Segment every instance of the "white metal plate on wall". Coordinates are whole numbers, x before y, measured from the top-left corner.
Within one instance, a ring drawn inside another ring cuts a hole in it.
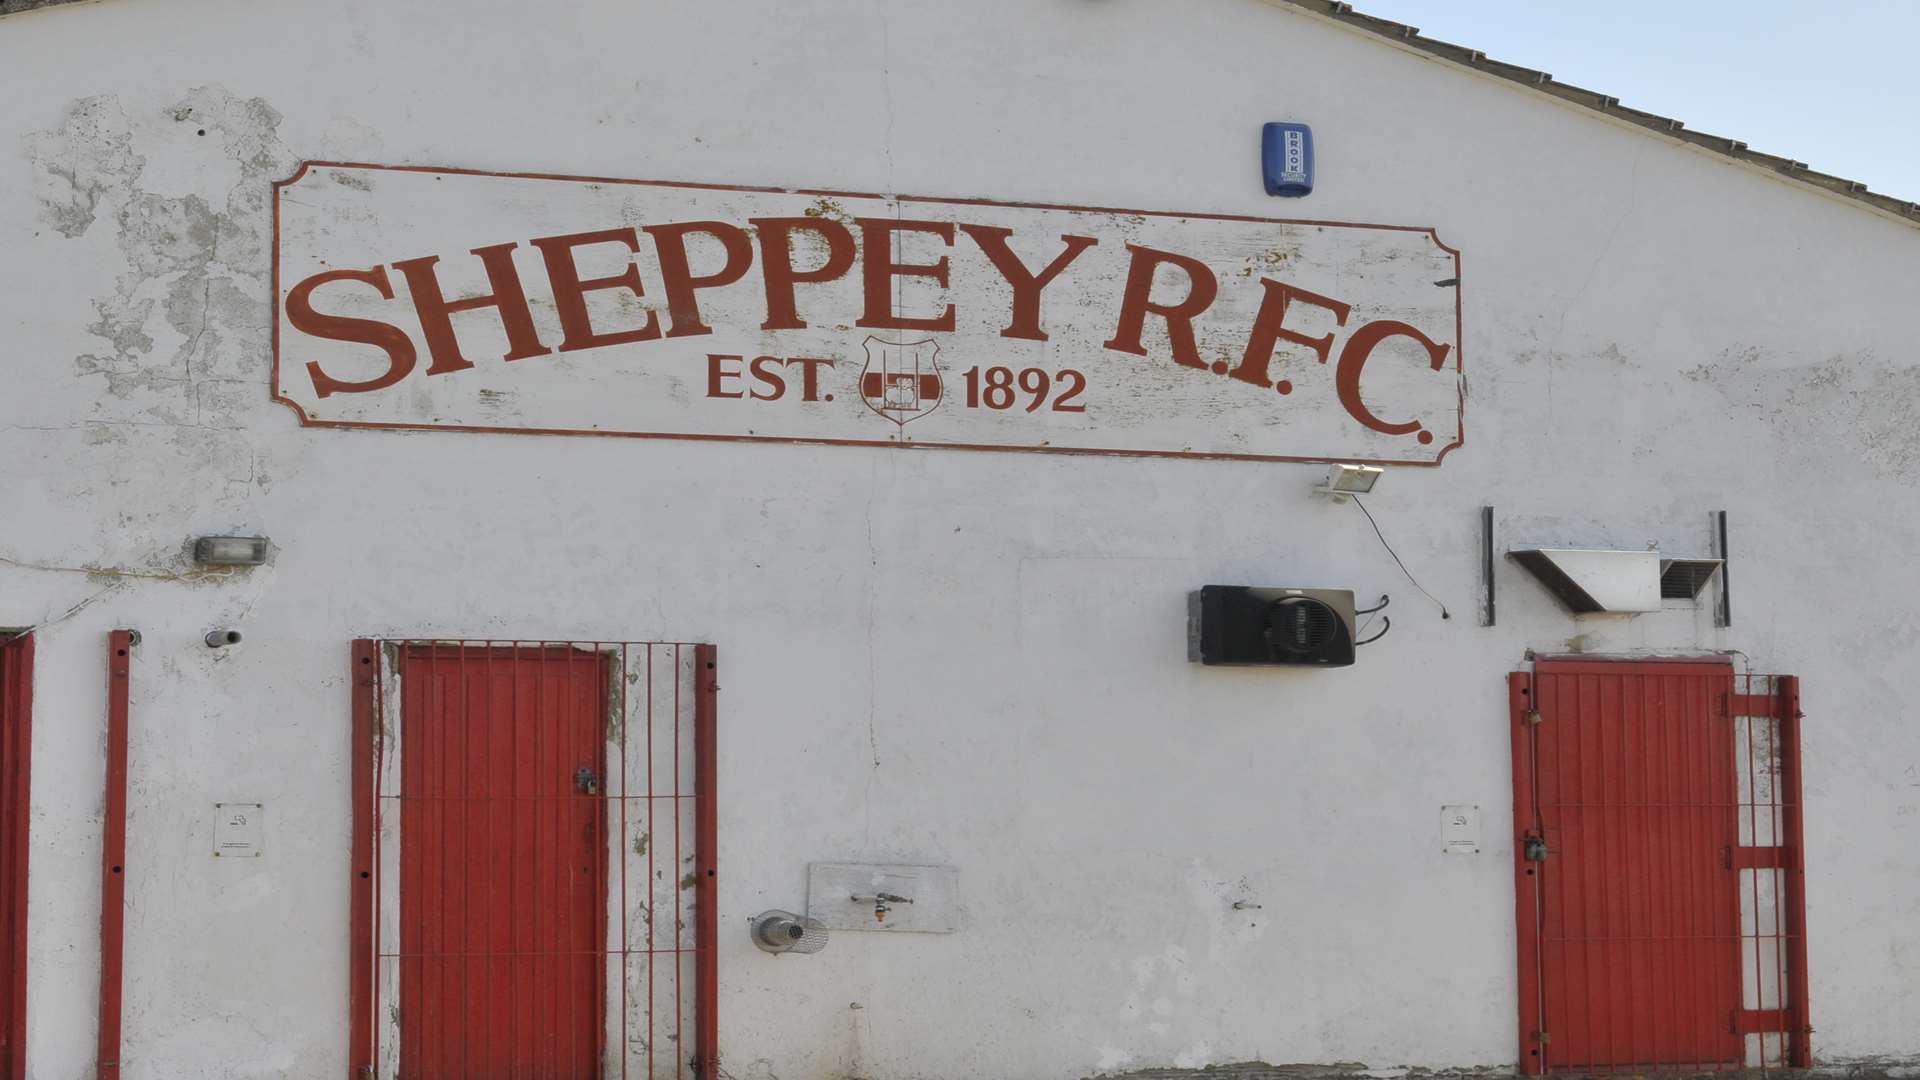
[[[956,867],[926,865],[810,863],[807,915],[821,921],[830,931],[870,931],[952,933],[957,929],[957,871]],[[854,896],[870,897],[883,893],[911,898],[913,903],[892,903],[884,919],[876,919],[874,901],[853,901]]]
[[[214,852],[216,857],[256,858],[264,853],[264,805],[257,803],[215,803]]]
[[[1467,854],[1478,853],[1481,849],[1481,814],[1479,805],[1453,804],[1441,806],[1441,836],[1444,852],[1451,854]]]

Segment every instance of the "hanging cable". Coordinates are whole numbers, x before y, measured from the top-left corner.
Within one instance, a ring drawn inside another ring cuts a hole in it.
[[[1391,617],[1381,616],[1382,626],[1380,631],[1372,636],[1355,642],[1356,647],[1366,645],[1378,641],[1387,634],[1391,626]]]
[[[1350,496],[1353,503],[1366,517],[1383,547],[1410,582],[1424,595],[1439,607],[1444,621],[1452,618],[1445,604],[1427,590],[1417,581],[1385,538],[1374,518],[1357,495]]]
[[[1360,609],[1355,612],[1356,616],[1365,615],[1366,617],[1360,624],[1355,635],[1364,635],[1370,626],[1375,614],[1387,607],[1391,598],[1383,593],[1379,603],[1370,608]]]

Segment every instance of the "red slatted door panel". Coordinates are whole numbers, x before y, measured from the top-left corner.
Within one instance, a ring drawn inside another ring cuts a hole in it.
[[[1542,662],[1534,675],[1533,780],[1539,826],[1550,852],[1540,869],[1541,1048],[1547,1071],[1571,1072],[1738,1068],[1744,1045],[1728,1021],[1741,1002],[1740,904],[1726,852],[1737,843],[1733,727],[1722,702],[1732,686],[1731,670],[1717,664]]]
[[[409,646],[401,663],[400,904],[400,1076],[413,1080],[507,1076],[564,1080],[601,1076],[605,1048],[606,812],[599,786],[605,776],[607,672],[599,655],[566,648],[462,648]]]
[[[28,771],[31,743],[32,659],[33,641],[28,635],[0,642],[0,1080],[25,1080],[25,973],[27,858],[29,796]]]

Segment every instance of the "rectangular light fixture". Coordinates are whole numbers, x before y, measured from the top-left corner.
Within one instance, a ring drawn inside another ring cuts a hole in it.
[[[1380,467],[1352,464],[1333,464],[1331,468],[1326,488],[1331,493],[1352,494],[1363,494],[1370,493],[1384,470]]]
[[[267,558],[269,542],[266,537],[205,536],[196,538],[193,549],[193,556],[196,563],[206,566],[251,566],[263,564]]]

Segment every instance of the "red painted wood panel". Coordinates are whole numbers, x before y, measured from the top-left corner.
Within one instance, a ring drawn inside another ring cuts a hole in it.
[[[606,862],[605,803],[597,786],[589,794],[576,779],[584,767],[599,783],[604,777],[608,688],[600,654],[558,647],[470,648],[450,646],[409,646],[401,659],[400,830],[400,1074],[412,1080],[490,1076],[579,1079],[601,1075],[605,1021]]]
[[[26,942],[33,638],[28,634],[0,642],[0,1080],[23,1080],[26,1076]]]
[[[1741,1004],[1739,882],[1726,853],[1738,843],[1734,728],[1724,703],[1734,681],[1730,669],[1715,665],[1540,663],[1534,672],[1533,781],[1540,831],[1551,852],[1539,869],[1542,1055],[1548,1072],[1734,1068],[1742,1064],[1743,1046],[1731,1020]]]

